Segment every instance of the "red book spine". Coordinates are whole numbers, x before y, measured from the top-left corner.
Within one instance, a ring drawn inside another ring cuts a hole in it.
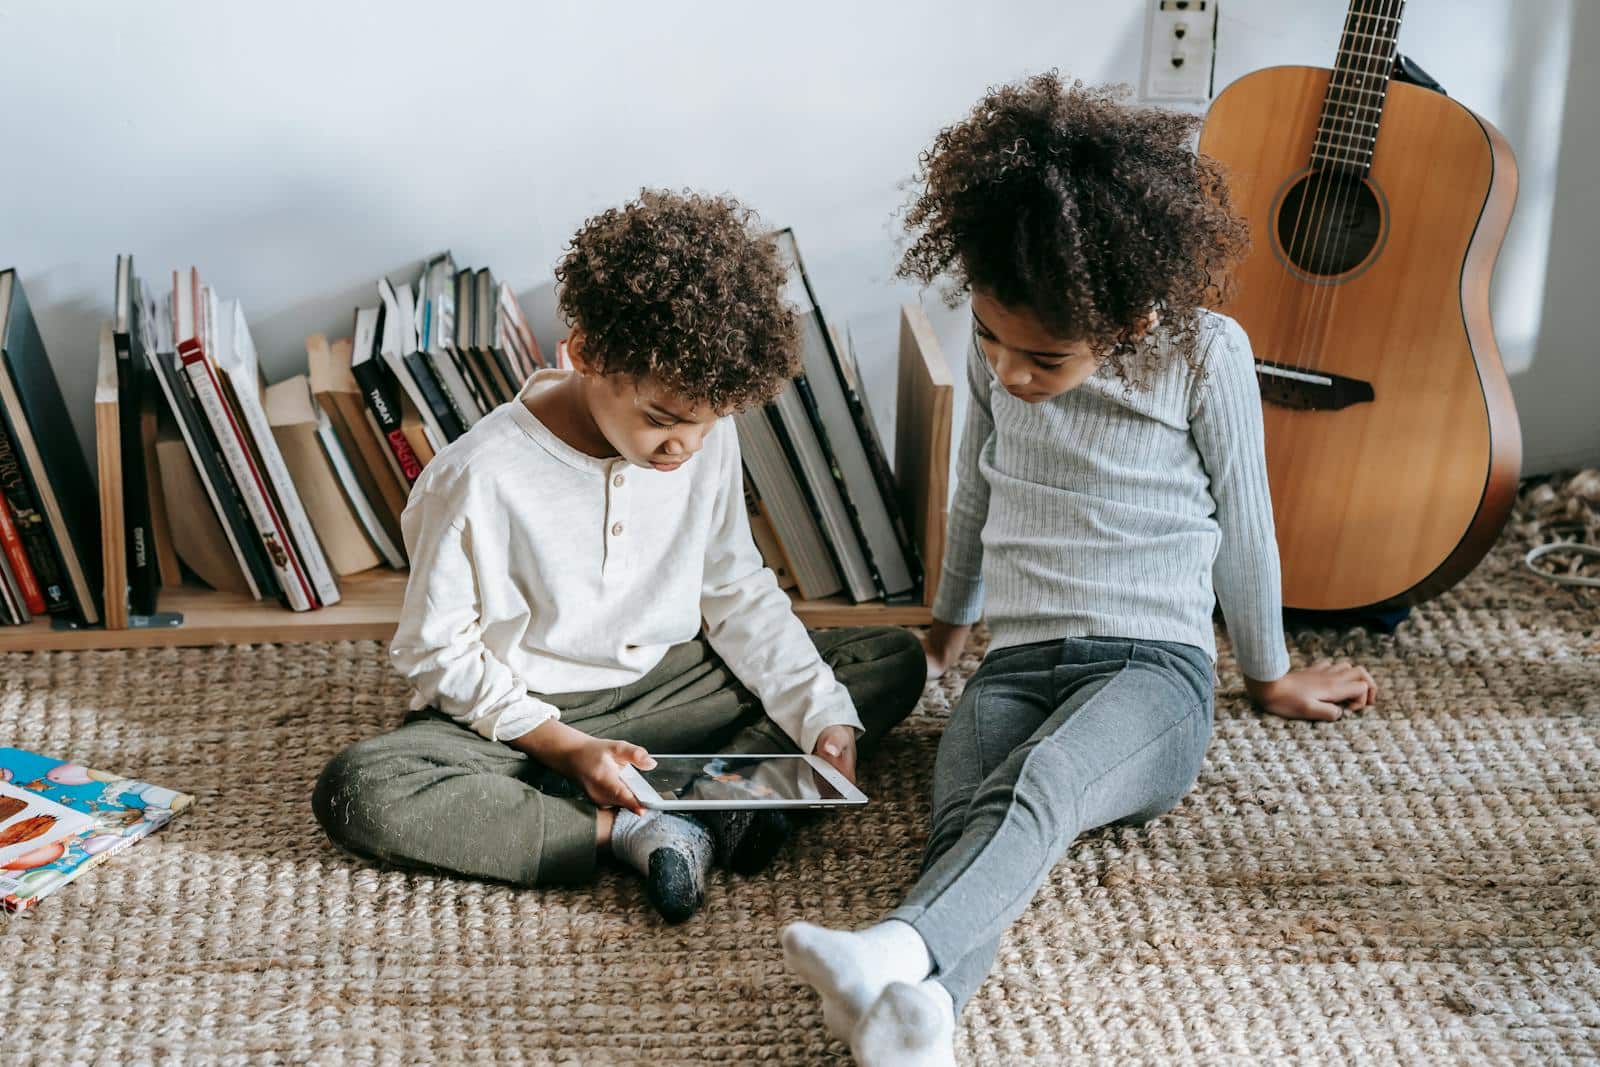
[[[4,551],[14,576],[30,612],[36,615],[45,615],[47,605],[10,513],[10,508],[4,494],[0,492],[0,550]]]
[[[396,429],[386,432],[385,437],[402,471],[408,482],[414,483],[422,472],[422,464],[401,430]]]

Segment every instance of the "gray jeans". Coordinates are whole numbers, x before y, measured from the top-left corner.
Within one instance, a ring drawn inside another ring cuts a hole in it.
[[[922,873],[903,905],[888,917],[912,924],[928,946],[936,978],[949,990],[958,1010],[980,987],[993,964],[1002,932],[1023,912],[1050,871],[1079,833],[1117,821],[1146,821],[1174,807],[1196,780],[1212,729],[1213,667],[1206,653],[1189,645],[1101,638],[1076,638],[1005,648],[990,654],[970,681],[940,742],[934,775],[933,821]]]

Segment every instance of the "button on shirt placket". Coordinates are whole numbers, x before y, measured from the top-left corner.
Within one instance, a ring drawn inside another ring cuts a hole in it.
[[[633,484],[626,471],[628,464],[619,460],[607,469],[607,502],[604,531],[605,549],[602,576],[608,578],[626,572],[629,555],[628,544],[633,532],[630,528],[630,506]]]

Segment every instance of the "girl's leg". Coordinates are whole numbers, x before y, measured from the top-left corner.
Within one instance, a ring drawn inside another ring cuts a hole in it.
[[[891,982],[915,983],[933,974],[958,1009],[986,977],[1002,932],[1025,907],[1052,866],[1080,831],[1124,818],[1150,818],[1174,804],[1194,781],[1210,734],[1211,671],[1204,653],[1181,646],[1084,639],[1060,643],[1049,671],[1030,669],[982,686],[977,675],[960,724],[971,742],[957,736],[941,765],[957,775],[964,743],[980,757],[998,748],[990,739],[1010,741],[1043,706],[1052,709],[973,791],[965,809],[952,801],[963,786],[936,782],[936,788],[953,790],[942,798],[928,866],[893,921],[854,935],[805,927],[785,938],[791,962],[832,1003],[834,1019],[857,1018]]]
[[[1052,678],[1060,660],[1060,641],[1051,641],[1003,649],[987,657],[966,687],[940,740],[933,779],[932,822],[923,862],[925,872],[962,838],[969,808],[985,779],[1055,711]],[[890,924],[871,946],[870,957],[878,966],[872,974],[835,974],[834,944],[848,944],[856,935],[796,923],[784,932],[785,953],[791,967],[817,989],[837,988],[837,995],[824,995],[824,1017],[831,1034],[847,1042],[864,1011],[888,982],[897,978],[921,979],[931,969],[925,950],[915,934],[902,924]],[[979,958],[978,984],[989,963]]]
[[[927,870],[892,917],[913,926],[927,946],[934,971],[959,1005],[972,995],[979,969],[965,958],[978,951],[987,965],[1002,933],[1026,907],[1053,866],[1080,832],[1116,821],[1151,818],[1175,805],[1197,777],[1211,730],[1211,687],[1209,665],[1198,651],[1180,646],[1123,643],[1125,657],[1120,665],[1105,660],[1104,642],[1071,641],[1053,679],[1062,700],[1057,710],[985,780],[971,803],[962,837]]]

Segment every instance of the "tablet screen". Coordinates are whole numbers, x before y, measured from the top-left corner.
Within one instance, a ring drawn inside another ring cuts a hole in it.
[[[841,800],[841,794],[801,756],[767,755],[746,756],[727,755],[723,756],[656,756],[656,768],[638,772],[663,800],[769,801],[774,800]]]

